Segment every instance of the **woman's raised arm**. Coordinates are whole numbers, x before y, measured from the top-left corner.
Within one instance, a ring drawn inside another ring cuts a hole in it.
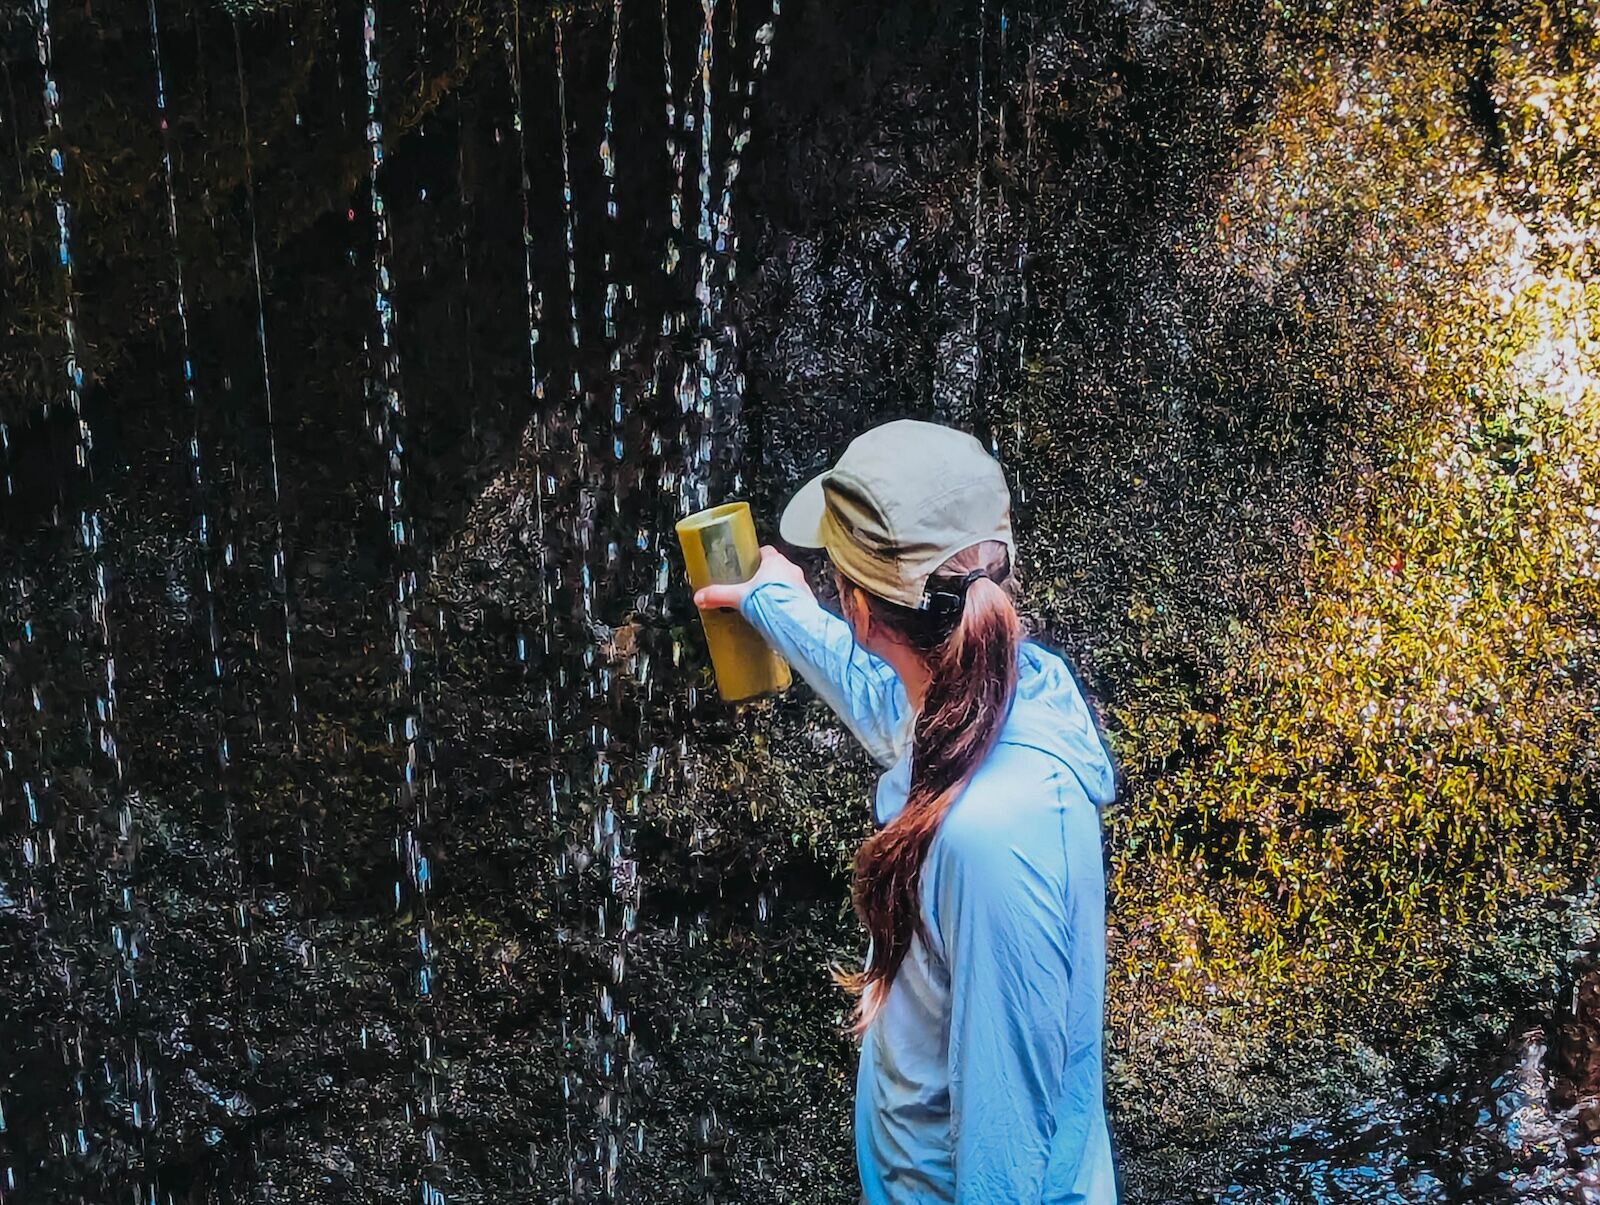
[[[898,760],[908,735],[909,703],[899,678],[887,662],[858,646],[847,622],[820,606],[806,584],[803,572],[775,548],[764,545],[758,574],[744,584],[707,586],[696,593],[694,602],[702,608],[734,606],[835,712],[875,761],[887,769]]]

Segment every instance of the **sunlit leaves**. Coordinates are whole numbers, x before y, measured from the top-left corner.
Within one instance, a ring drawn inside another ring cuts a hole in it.
[[[1244,144],[1211,237],[1222,262],[1276,306],[1366,328],[1369,342],[1352,356],[1393,399],[1394,421],[1378,463],[1353,468],[1342,511],[1305,536],[1298,587],[1236,646],[1206,708],[1152,706],[1158,682],[1127,690],[1112,717],[1134,797],[1116,816],[1112,866],[1119,913],[1134,918],[1118,950],[1122,975],[1156,999],[1260,1001],[1279,1014],[1371,999],[1374,1009],[1423,1001],[1448,961],[1453,932],[1491,918],[1508,899],[1565,888],[1594,861],[1596,830],[1585,803],[1592,797],[1600,653],[1600,290],[1594,282],[1593,174],[1571,170],[1593,160],[1599,44],[1588,28],[1566,42],[1534,15],[1496,50],[1496,88],[1511,141],[1498,170],[1440,55],[1378,45],[1317,52],[1287,73],[1276,109]],[[1153,600],[1136,592],[1129,619],[1157,623]],[[1335,263],[1353,292],[1329,294],[1319,279]]]

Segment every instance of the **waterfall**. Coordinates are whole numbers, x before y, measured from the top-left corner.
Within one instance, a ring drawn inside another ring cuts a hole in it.
[[[101,535],[123,521],[105,499],[143,501],[164,470],[160,456],[130,466],[102,449],[77,536],[93,586],[77,627],[20,557],[6,596],[5,635],[26,651],[3,664],[7,704],[33,693],[32,715],[8,706],[0,770],[29,884],[73,943],[57,1012],[71,1016],[113,964],[89,944],[121,948],[108,1009],[125,1041],[63,1023],[51,1032],[66,1060],[51,1129],[54,1171],[0,1154],[0,1194],[50,1191],[88,1156],[120,1176],[128,1134],[152,1136],[138,1197],[160,1201],[197,1157],[195,1178],[290,1157],[265,1133],[326,1111],[329,1175],[367,1134],[337,1134],[367,1082],[365,1128],[399,1145],[398,1172],[426,1205],[471,1196],[477,1167],[446,1112],[461,1089],[450,1063],[474,1057],[449,1019],[475,1006],[456,999],[460,883],[438,896],[440,860],[452,852],[436,746],[445,614],[428,600],[435,450],[414,446],[436,420],[425,372],[438,351],[394,279],[415,207],[453,174],[463,195],[449,222],[449,277],[474,321],[494,322],[496,272],[481,273],[467,241],[480,224],[466,191],[478,186],[465,113],[418,117],[405,87],[410,36],[447,37],[449,18],[361,5],[360,55],[338,29],[323,43],[278,13],[177,11],[145,0],[144,140],[124,139],[157,207],[158,312],[143,317],[160,345],[178,509],[131,515],[126,545]],[[634,1012],[659,1022],[653,976],[663,938],[706,958],[713,926],[702,903],[646,922],[637,839],[653,802],[671,799],[691,755],[680,727],[701,702],[679,621],[670,519],[738,474],[717,424],[737,411],[736,345],[719,324],[735,269],[734,190],[773,30],[730,4],[685,3],[676,15],[692,65],[675,61],[664,10],[661,53],[668,158],[633,152],[662,119],[654,81],[636,92],[635,34],[655,13],[614,0],[594,11],[524,19],[511,7],[504,41],[515,143],[485,176],[507,167],[497,220],[522,243],[512,308],[518,397],[525,397],[529,582],[514,640],[541,854],[537,889],[548,892],[550,1024],[558,1097],[529,1173],[563,1176],[573,1195],[623,1200],[652,1166]],[[101,657],[86,717],[98,793],[120,772],[123,711],[107,603],[152,563],[168,573],[167,606],[134,642],[144,656],[182,632],[183,661],[134,661],[139,717],[177,715],[187,738],[152,749],[167,776],[151,784],[148,876],[169,910],[174,867],[186,873],[180,906],[208,908],[216,927],[157,965],[163,1010],[203,956],[215,987],[182,1025],[215,1026],[214,1049],[141,1050],[142,902],[133,896],[137,794],[96,834],[56,851],[64,774],[90,762],[66,751],[74,717],[50,713],[73,649]],[[361,364],[369,471],[351,457],[352,517],[376,503],[384,518],[380,546],[363,547],[358,526],[319,542],[315,506],[330,497],[318,406],[304,391],[328,356]],[[79,329],[78,300],[112,295],[77,281],[64,140],[51,139],[48,192],[57,220],[69,397],[53,405],[77,421],[76,480],[88,481],[93,446],[81,360],[103,331]],[[330,246],[368,293],[306,340],[304,308],[289,304],[302,248]],[[339,1034],[341,961],[361,949],[400,986],[393,997],[353,983],[349,1034]],[[283,188],[272,150],[283,137],[305,138],[307,164],[352,163],[354,181],[307,173],[304,188]],[[298,830],[303,848],[330,850],[288,903],[282,837]],[[302,1103],[278,1098],[278,1059],[324,1060]],[[709,1101],[655,1140],[668,1150],[725,1125]],[[505,377],[480,337],[466,350],[466,388],[502,388]],[[457,137],[444,169],[393,154],[441,128]],[[49,130],[60,126],[46,0],[38,1]],[[340,867],[331,851],[358,849],[374,821],[394,860]],[[15,1084],[0,1089],[0,1136],[19,1128]],[[8,492],[16,457],[14,420],[0,423]],[[354,892],[375,888],[384,918],[366,917]],[[751,915],[765,923],[774,885],[763,880]],[[346,708],[324,687],[339,678],[357,686]],[[545,310],[555,276],[565,276],[566,306]],[[419,70],[455,70],[447,55],[423,53]],[[364,121],[346,120],[350,86],[366,104]],[[259,705],[262,686],[285,696],[276,713]],[[44,630],[49,664],[29,652]]]

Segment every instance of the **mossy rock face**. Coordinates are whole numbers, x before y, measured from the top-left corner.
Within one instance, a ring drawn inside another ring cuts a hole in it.
[[[0,545],[2,1029],[20,1070],[1,1087],[3,1160],[61,1199],[106,1200],[140,1186],[227,1200],[268,1182],[299,1200],[415,1200],[424,1181],[451,1199],[854,1200],[849,1118],[855,1060],[828,971],[861,953],[847,888],[875,771],[803,687],[735,712],[717,703],[670,533],[693,488],[752,499],[765,534],[788,491],[870,423],[906,414],[963,424],[993,443],[1012,474],[1029,622],[1075,662],[1126,777],[1105,829],[1112,890],[1108,1089],[1132,1200],[1204,1192],[1262,1120],[1335,1105],[1403,1049],[1471,1046],[1550,993],[1572,917],[1539,907],[1592,872],[1600,515],[1593,25],[1559,6],[1415,5],[1381,15],[1289,5],[1108,4],[1052,15],[951,5],[740,7],[736,31],[718,25],[701,91],[702,7],[642,5],[607,6],[375,5],[386,244],[378,257],[362,12],[296,1],[173,9],[158,0],[165,108],[158,114],[147,11],[56,5],[51,53],[60,128],[49,125],[30,14],[12,13],[4,45],[19,163],[0,242],[3,523]],[[82,473],[64,355],[70,314],[92,444]],[[707,223],[728,241],[700,259],[701,114],[712,103]],[[377,294],[394,315],[393,362],[380,362]],[[72,273],[60,271],[57,199],[67,203]],[[157,1119],[133,1108],[153,1068]]]

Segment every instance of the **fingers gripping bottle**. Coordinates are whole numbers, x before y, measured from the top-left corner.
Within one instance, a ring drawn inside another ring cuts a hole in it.
[[[674,524],[692,591],[713,584],[735,584],[753,577],[760,563],[760,549],[749,505],[744,502],[730,502],[695,513]],[[786,690],[792,681],[788,666],[737,611],[731,608],[700,609],[700,618],[707,641],[720,696],[729,703]]]

